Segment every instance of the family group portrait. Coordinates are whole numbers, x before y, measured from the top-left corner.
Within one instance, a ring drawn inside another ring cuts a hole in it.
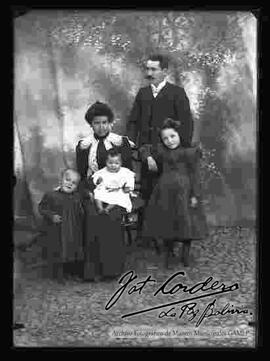
[[[257,227],[256,201],[257,195],[257,144],[258,124],[257,93],[258,61],[257,38],[258,20],[255,13],[246,11],[103,9],[46,9],[14,11],[13,22],[14,40],[13,179],[13,348],[61,347],[70,348],[255,348],[258,342]]]

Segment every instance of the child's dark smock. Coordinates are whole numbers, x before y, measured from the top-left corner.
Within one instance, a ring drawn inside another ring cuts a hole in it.
[[[146,209],[144,228],[144,235],[149,237],[184,240],[187,239],[202,239],[206,237],[207,233],[207,227],[206,218],[203,209],[201,199],[200,172],[200,161],[201,153],[198,148],[185,148],[181,147],[171,150],[159,144],[155,151],[151,150],[151,154],[156,161],[159,169],[160,175],[156,185],[153,190],[149,203]],[[197,197],[198,205],[194,208],[191,207],[191,196]]]
[[[83,210],[80,197],[77,191],[71,194],[65,193],[60,190],[56,190],[45,194],[39,205],[39,212],[44,218],[44,230],[46,233],[46,241],[48,261],[55,262],[71,262],[83,259],[83,236],[82,232],[83,228]],[[52,217],[57,214],[62,217],[62,222],[57,224],[52,222]]]

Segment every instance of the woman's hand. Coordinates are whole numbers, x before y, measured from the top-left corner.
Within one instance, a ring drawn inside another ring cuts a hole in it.
[[[196,197],[191,197],[191,207],[194,208],[198,205],[198,201]]]
[[[149,156],[148,158],[147,156],[148,168],[151,171],[158,171],[157,165],[156,162],[152,156]]]
[[[57,224],[62,222],[62,217],[58,215],[53,215],[52,219],[54,223],[56,223]]]

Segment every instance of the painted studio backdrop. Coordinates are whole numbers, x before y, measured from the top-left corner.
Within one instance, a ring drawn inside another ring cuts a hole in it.
[[[14,19],[15,94],[14,115],[14,169],[17,179],[14,195],[14,216],[36,223],[39,219],[37,206],[44,192],[58,185],[60,171],[67,165],[75,166],[75,147],[79,139],[89,134],[89,127],[83,118],[88,106],[97,100],[106,102],[113,108],[115,115],[114,131],[125,135],[127,118],[137,91],[144,83],[142,68],[143,62],[148,54],[156,50],[168,53],[171,59],[170,81],[183,86],[188,94],[195,124],[194,143],[201,143],[203,150],[202,176],[205,195],[205,206],[209,223],[213,225],[231,225],[255,222],[256,180],[256,133],[257,47],[256,43],[257,21],[251,13],[225,12],[162,12],[70,10],[35,10]]]

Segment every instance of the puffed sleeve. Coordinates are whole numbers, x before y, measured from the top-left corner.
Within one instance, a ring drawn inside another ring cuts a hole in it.
[[[191,197],[199,197],[201,193],[200,171],[200,160],[202,155],[201,150],[197,147],[193,147],[195,148],[187,148],[185,151],[186,159],[190,177],[192,191],[191,189]]]
[[[52,221],[52,218],[56,213],[52,211],[53,203],[54,203],[52,193],[46,193],[43,197],[41,201],[38,206],[38,208],[40,215],[44,217],[47,220]]]
[[[80,140],[77,145],[76,148],[76,165],[77,169],[81,176],[81,180],[78,188],[79,192],[83,198],[88,198],[89,196],[89,191],[92,191],[92,189],[87,178],[88,164],[88,159],[90,147],[90,145],[87,147],[82,145],[84,141]]]
[[[76,147],[76,163],[77,169],[83,179],[87,177],[88,163],[89,148],[82,148],[81,146],[81,142],[83,141],[79,141]]]

